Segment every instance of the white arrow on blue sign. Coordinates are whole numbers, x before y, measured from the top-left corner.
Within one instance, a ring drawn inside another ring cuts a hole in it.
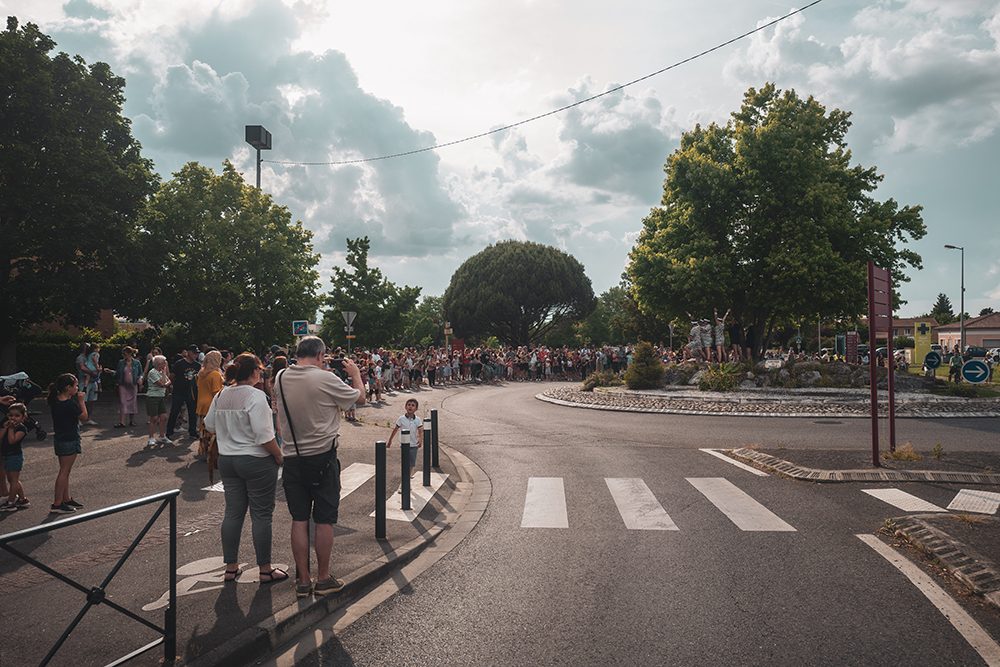
[[[924,358],[924,366],[929,369],[936,369],[942,364],[942,355],[936,351],[929,351]]]
[[[972,359],[965,362],[962,368],[962,375],[966,382],[977,384],[985,383],[988,380],[990,373],[988,365],[984,361],[977,359]]]

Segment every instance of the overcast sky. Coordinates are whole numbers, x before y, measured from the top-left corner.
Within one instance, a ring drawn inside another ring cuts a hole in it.
[[[966,246],[967,310],[973,314],[1000,303],[1000,0],[827,0],[771,29],[610,96],[501,134],[409,157],[345,166],[292,166],[264,163],[262,187],[314,231],[326,285],[330,266],[343,260],[347,237],[367,235],[373,240],[370,260],[397,283],[421,286],[425,295],[441,295],[460,262],[492,242],[512,237],[556,245],[582,261],[597,293],[617,284],[645,214],[660,202],[665,158],[696,122],[726,121],[747,88],[769,81],[854,113],[848,140],[856,163],[877,167],[886,177],[876,196],[923,206],[928,235],[914,246],[925,265],[903,289],[902,317],[927,311],[940,291],[959,304],[959,253],[942,248],[945,243]],[[125,110],[136,136],[164,179],[192,159],[218,169],[230,157],[252,184],[255,160],[243,140],[243,125],[262,124],[272,132],[274,148],[264,159],[318,162],[377,156],[459,139],[532,116],[663,68],[789,12],[797,6],[768,0],[576,0],[505,0],[334,2],[319,0],[0,0],[4,14],[37,23],[68,53],[108,62],[127,82]]]

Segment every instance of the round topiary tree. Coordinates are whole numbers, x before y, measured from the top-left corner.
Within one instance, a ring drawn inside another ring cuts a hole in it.
[[[652,345],[647,342],[640,342],[635,348],[633,355],[633,361],[626,371],[624,379],[629,389],[653,389],[662,386],[665,367],[656,354]]]

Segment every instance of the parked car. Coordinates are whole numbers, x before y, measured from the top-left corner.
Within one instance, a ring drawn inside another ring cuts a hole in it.
[[[986,348],[977,346],[967,346],[963,358],[964,360],[975,359],[985,359],[987,356],[987,352]]]

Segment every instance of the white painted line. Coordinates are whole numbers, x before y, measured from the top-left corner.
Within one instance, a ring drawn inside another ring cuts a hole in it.
[[[873,535],[857,534],[856,536],[888,561],[913,583],[928,600],[932,603],[979,654],[990,667],[1000,667],[1000,647],[973,618],[924,572],[917,566],[895,551]]]
[[[687,478],[688,482],[700,492],[738,527],[744,531],[796,532],[794,528],[725,478]]]
[[[631,530],[680,530],[664,509],[642,479],[636,478],[605,478],[606,483],[627,528]]]
[[[342,500],[365,483],[375,475],[375,465],[363,463],[353,463],[341,471],[341,487],[340,498]]]
[[[862,489],[863,492],[907,512],[945,512],[948,511],[913,495],[896,488],[883,488],[881,489]]]
[[[522,528],[568,528],[568,518],[563,479],[556,477],[530,477],[528,483],[521,525]]]
[[[985,491],[982,490],[962,489],[948,506],[948,510],[989,514],[995,514],[1000,508],[1000,493]]]
[[[740,468],[758,476],[769,476],[769,474],[744,463],[727,456],[717,449],[703,448],[699,450],[722,460],[730,464]]]
[[[431,472],[431,487],[422,486],[422,472],[416,472],[411,479],[411,510],[401,510],[402,494],[401,488],[397,489],[393,495],[386,501],[386,520],[393,520],[411,522],[415,520],[421,511],[430,501],[447,479],[449,475]],[[369,516],[374,517],[376,513],[372,512]]]

